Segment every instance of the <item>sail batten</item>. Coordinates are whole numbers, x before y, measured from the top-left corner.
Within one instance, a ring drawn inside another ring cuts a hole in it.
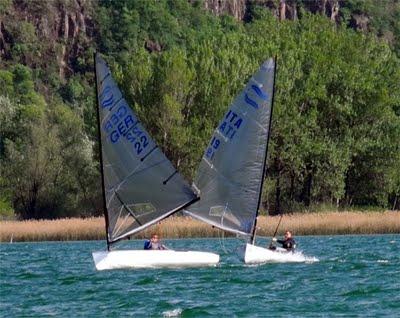
[[[268,143],[275,68],[275,61],[271,59],[264,63],[256,73],[249,80],[245,88],[235,99],[215,130],[201,160],[194,183],[201,196],[201,200],[185,210],[187,214],[224,230],[243,235],[251,236],[254,228],[255,220],[258,214],[259,196],[261,191],[265,161],[266,148]]]
[[[176,170],[171,163],[157,146],[127,103],[116,84],[106,63],[100,56],[95,56],[100,139],[102,160],[101,165],[102,170],[107,232],[107,242],[110,244],[130,236],[154,224],[196,201],[198,198],[190,186]]]
[[[246,232],[241,232],[243,231],[233,229],[230,227],[226,227],[222,224],[220,223],[214,222],[206,218],[204,218],[187,210],[184,210],[184,213],[198,220],[209,224],[222,230],[228,231],[229,232],[247,237],[248,236],[250,236],[250,234]]]
[[[145,169],[149,169],[161,164],[166,161],[164,160],[154,163],[153,166],[145,167],[141,171],[141,166],[140,165],[131,172],[123,179],[117,184],[111,187],[111,189],[113,189],[117,188],[117,190],[125,183],[136,174],[140,173]]]
[[[179,211],[199,200],[198,196],[191,201],[175,208],[175,209],[159,217],[154,219],[150,222],[134,229],[126,233],[125,234],[114,238],[113,242],[115,242],[119,241],[124,238],[135,234],[145,229],[150,226],[155,224],[170,216]]]
[[[247,185],[244,185],[239,182],[239,180],[233,180],[226,176],[221,172],[216,169],[215,167],[211,167],[212,170],[215,171],[215,174],[220,177],[222,178],[221,183],[224,183],[229,185],[234,186],[244,191],[257,193],[258,195],[258,191],[254,189],[248,189]],[[199,188],[194,182],[192,185],[195,189],[199,189]],[[202,192],[202,194],[207,195],[207,192]],[[207,161],[206,159],[207,164],[211,164]],[[235,173],[235,171],[232,171],[232,173]]]

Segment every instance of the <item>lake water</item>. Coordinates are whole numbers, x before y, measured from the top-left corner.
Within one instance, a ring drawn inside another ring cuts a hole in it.
[[[250,266],[243,265],[234,252],[243,244],[239,239],[200,239],[164,240],[170,248],[213,251],[221,254],[221,264],[213,268],[181,269],[156,269],[96,271],[91,256],[91,251],[104,249],[105,242],[56,242],[0,244],[0,317],[115,317],[119,316],[148,317],[343,317],[400,317],[400,235],[377,235],[373,236],[328,236],[296,237],[300,248],[305,255],[318,257],[319,262],[307,263],[269,264]],[[125,242],[122,247],[141,248],[144,241]],[[265,244],[265,240],[258,241]]]

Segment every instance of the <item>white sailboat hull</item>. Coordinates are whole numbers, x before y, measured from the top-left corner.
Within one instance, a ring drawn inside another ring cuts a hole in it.
[[[114,251],[98,251],[92,253],[94,262],[97,270],[121,269],[126,268],[146,268],[169,267],[191,267],[214,266],[219,263],[219,255],[214,253],[193,251],[154,250],[118,250]]]
[[[257,246],[250,244],[246,244],[244,256],[244,262],[247,264],[270,263],[293,262],[309,262],[318,261],[318,259],[314,258],[305,257],[301,252],[289,252],[285,249],[277,247],[276,250],[270,250],[270,249]]]

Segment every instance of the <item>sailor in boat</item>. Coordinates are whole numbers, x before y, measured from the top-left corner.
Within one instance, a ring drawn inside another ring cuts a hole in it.
[[[158,235],[153,233],[150,240],[146,240],[144,244],[144,249],[147,250],[167,250],[168,248],[163,244],[162,243]]]
[[[286,249],[288,251],[294,251],[296,247],[296,243],[290,231],[286,230],[284,235],[284,239],[282,240],[280,240],[275,237],[271,240],[274,242],[276,242],[282,245],[282,248]],[[276,250],[276,248],[277,247],[273,246],[269,249]]]

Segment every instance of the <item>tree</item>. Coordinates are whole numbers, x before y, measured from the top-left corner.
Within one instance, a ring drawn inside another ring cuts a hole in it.
[[[54,199],[54,190],[62,168],[62,163],[58,154],[60,151],[60,144],[55,129],[51,129],[44,119],[40,122],[30,126],[26,132],[24,144],[18,144],[15,142],[8,142],[6,149],[8,162],[7,169],[2,169],[2,173],[7,180],[9,188],[14,189],[13,204],[17,213],[24,219],[36,219],[44,217],[49,215],[41,215],[41,210],[44,209],[49,213],[55,207],[55,203],[50,202]]]

